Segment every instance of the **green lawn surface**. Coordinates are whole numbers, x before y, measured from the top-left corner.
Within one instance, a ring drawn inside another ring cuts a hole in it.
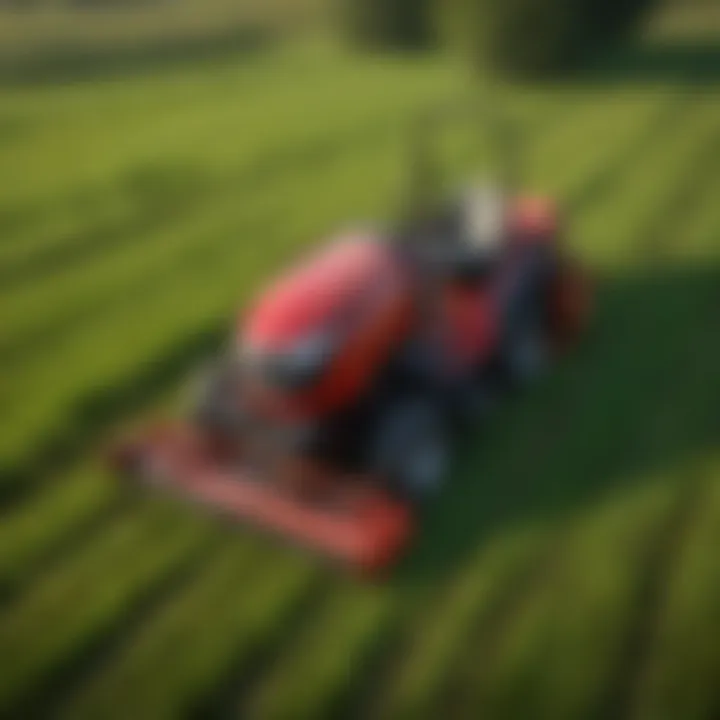
[[[522,132],[523,174],[530,189],[556,195],[568,213],[567,248],[587,264],[597,281],[597,320],[585,344],[524,397],[514,397],[464,446],[444,496],[427,513],[417,545],[398,571],[383,584],[359,581],[308,556],[157,497],[127,496],[101,468],[101,448],[117,429],[175,400],[185,375],[226,336],[237,310],[269,277],[304,248],[356,220],[388,217],[399,199],[408,126],[419,110],[470,93],[468,79],[451,60],[431,56],[361,57],[322,41],[285,43],[247,56],[103,76],[0,86],[0,716],[88,718],[240,717],[245,718],[500,718],[710,720],[720,712],[720,320],[720,50],[692,53],[667,38],[619,59],[572,83],[509,88],[503,94]],[[484,147],[460,120],[443,143],[449,186],[483,167]]]

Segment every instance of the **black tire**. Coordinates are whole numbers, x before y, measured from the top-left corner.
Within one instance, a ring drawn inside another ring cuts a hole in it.
[[[504,354],[504,365],[507,378],[511,385],[515,387],[525,387],[540,379],[548,370],[552,354],[552,340],[547,326],[544,306],[538,303],[539,307],[530,307],[526,312],[517,322],[510,332]]]
[[[512,387],[525,387],[543,376],[550,366],[553,353],[553,342],[549,319],[549,301],[555,263],[554,254],[550,253],[544,248],[536,248],[525,257],[522,286],[511,300],[505,323],[505,335],[500,357],[500,363],[505,381]]]
[[[465,381],[456,392],[457,401],[455,405],[457,418],[460,429],[473,429],[480,423],[486,422],[492,414],[497,404],[499,392],[502,384],[498,379],[498,372],[493,363],[479,367],[469,380]]]
[[[441,408],[432,399],[412,395],[390,402],[382,413],[375,427],[371,444],[370,460],[371,470],[387,480],[391,488],[402,497],[416,502],[420,502],[433,496],[440,490],[447,475],[451,464],[451,448],[449,424]]]

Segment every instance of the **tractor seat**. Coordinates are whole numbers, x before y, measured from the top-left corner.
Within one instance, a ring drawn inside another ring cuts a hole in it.
[[[485,253],[463,243],[454,243],[443,248],[440,264],[442,276],[453,282],[472,285],[481,284],[494,274],[499,262],[499,255],[495,253]]]
[[[502,193],[492,186],[478,186],[465,189],[451,207],[451,231],[446,238],[444,260],[448,277],[463,283],[477,283],[483,281],[493,274],[503,253],[506,242],[507,231],[505,199]]]

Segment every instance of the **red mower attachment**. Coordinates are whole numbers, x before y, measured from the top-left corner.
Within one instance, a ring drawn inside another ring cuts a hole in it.
[[[376,484],[364,479],[337,477],[316,467],[304,466],[302,474],[296,461],[286,470],[290,482],[260,480],[239,463],[228,463],[226,458],[218,457],[216,449],[205,446],[197,434],[185,427],[160,427],[146,434],[144,438],[120,444],[112,453],[111,462],[115,470],[127,478],[165,489],[194,502],[199,503],[235,520],[246,521],[329,556],[369,574],[375,574],[395,564],[411,542],[414,532],[412,512]]]

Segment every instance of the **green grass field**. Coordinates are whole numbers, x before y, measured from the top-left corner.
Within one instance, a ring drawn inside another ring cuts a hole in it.
[[[448,491],[426,517],[417,548],[394,576],[382,584],[363,584],[307,556],[157,497],[128,496],[101,470],[100,450],[117,429],[173,402],[184,377],[225,335],[237,306],[296,252],[355,218],[382,217],[393,208],[401,184],[405,130],[419,108],[467,93],[466,78],[450,60],[430,57],[365,58],[344,54],[327,42],[285,43],[245,55],[111,76],[16,83],[0,88],[0,716],[84,718],[428,718],[710,720],[720,714],[720,204],[720,50],[713,38],[701,44],[666,36],[572,83],[507,90],[509,108],[522,127],[526,179],[532,188],[556,194],[569,210],[569,245],[598,278],[598,319],[586,345],[525,398],[513,399],[461,454]],[[446,147],[449,182],[477,168],[483,151],[465,125],[450,131]]]

